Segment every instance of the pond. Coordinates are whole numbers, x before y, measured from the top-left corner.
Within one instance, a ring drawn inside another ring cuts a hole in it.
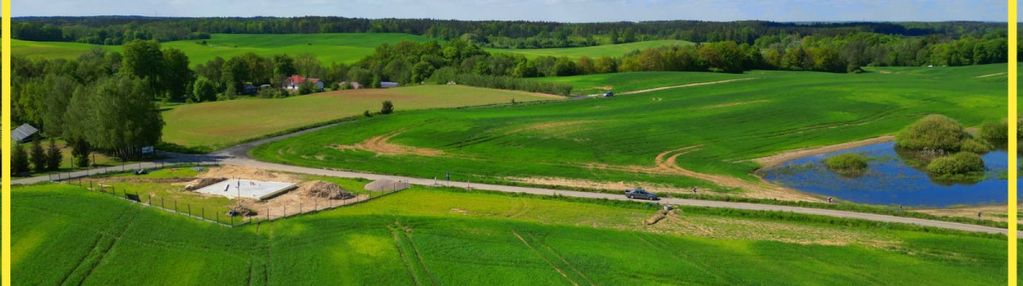
[[[905,160],[898,155],[894,147],[894,142],[885,142],[840,151],[804,157],[789,161],[779,166],[761,171],[761,175],[768,181],[805,192],[838,199],[860,203],[922,207],[947,207],[957,205],[979,205],[1002,204],[1007,203],[1007,152],[1000,150],[990,152],[982,156],[987,169],[984,178],[978,181],[963,183],[936,182],[925,172],[906,164]],[[859,176],[849,177],[836,174],[827,168],[824,163],[826,158],[843,153],[859,153],[870,159],[868,171]]]

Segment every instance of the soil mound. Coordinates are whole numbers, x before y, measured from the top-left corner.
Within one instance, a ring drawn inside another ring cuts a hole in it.
[[[354,194],[346,190],[335,184],[322,181],[311,181],[301,184],[298,189],[298,192],[304,196],[318,198],[323,198],[335,200],[341,200],[355,198]]]

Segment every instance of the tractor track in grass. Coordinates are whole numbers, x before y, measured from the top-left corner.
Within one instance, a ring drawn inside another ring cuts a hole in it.
[[[708,270],[703,266],[698,264],[685,255],[680,255],[679,251],[678,249],[674,249],[660,242],[656,242],[652,239],[648,238],[649,234],[645,233],[635,233],[634,235],[641,241],[654,248],[665,252],[679,260],[698,269],[702,272],[714,278],[720,282],[727,284],[727,280],[720,276]]]
[[[547,257],[540,252],[526,240],[516,231],[512,229],[512,234],[521,242],[535,254],[540,257],[544,261],[564,278],[570,282],[573,286],[580,286],[577,282],[567,275],[567,273],[559,267],[552,261]]]
[[[750,77],[748,78],[743,78],[723,80],[706,82],[701,82],[670,86],[666,86],[646,89],[631,91],[623,92],[619,94],[623,95],[629,95],[645,93],[653,92],[671,89],[693,87],[709,85],[721,84],[742,81],[753,80],[758,78],[754,77]]]
[[[409,229],[396,220],[394,224],[387,226],[392,235],[392,239],[404,266],[411,277],[415,285],[437,285],[439,284],[426,266],[418,250],[407,233]]]
[[[113,247],[120,241],[124,234],[133,224],[140,209],[130,208],[122,213],[115,221],[108,234],[101,233],[94,242],[92,248],[78,262],[75,267],[62,278],[60,285],[83,285],[88,278],[103,261]],[[84,271],[79,278],[74,273]],[[73,278],[78,278],[77,282],[68,280]],[[109,238],[109,243],[106,239]]]

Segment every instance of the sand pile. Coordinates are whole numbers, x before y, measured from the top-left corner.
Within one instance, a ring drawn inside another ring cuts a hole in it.
[[[192,191],[200,189],[226,180],[226,178],[199,178],[189,182],[185,187],[185,191]]]
[[[298,192],[304,196],[318,198],[323,198],[337,200],[350,199],[355,197],[355,195],[335,184],[322,181],[312,181],[301,184],[298,189]]]

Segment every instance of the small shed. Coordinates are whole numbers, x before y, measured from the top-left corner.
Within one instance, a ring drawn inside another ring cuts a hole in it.
[[[15,142],[20,143],[26,142],[31,140],[40,131],[32,125],[26,123],[21,125],[12,131],[12,138]]]

